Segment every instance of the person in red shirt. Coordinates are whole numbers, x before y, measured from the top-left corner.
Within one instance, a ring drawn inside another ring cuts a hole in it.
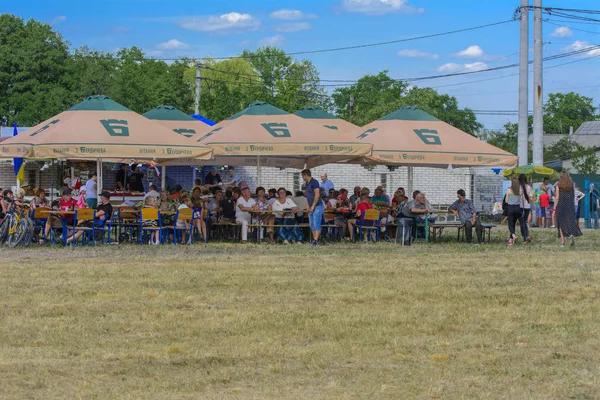
[[[357,221],[365,211],[369,209],[373,209],[373,205],[369,202],[369,196],[364,194],[361,196],[360,203],[356,207],[356,219],[348,219],[348,227],[350,234],[350,238],[353,242],[354,233],[356,226]]]
[[[551,222],[550,197],[548,194],[548,190],[546,186],[542,186],[542,193],[539,197],[539,201],[541,209],[542,209],[541,214],[541,226],[546,229],[546,221]]]
[[[74,220],[74,215],[61,214],[60,216],[52,215],[47,219],[46,228],[45,226],[46,237],[49,237],[50,232],[52,228],[62,228],[63,226],[61,219],[63,217],[67,225],[72,225]],[[72,198],[72,194],[70,189],[64,189],[62,195],[59,202],[59,211],[74,211],[78,208],[76,200]],[[58,211],[54,206],[52,210]]]

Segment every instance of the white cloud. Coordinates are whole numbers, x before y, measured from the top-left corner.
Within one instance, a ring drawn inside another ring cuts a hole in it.
[[[472,63],[463,64],[451,63],[447,63],[437,68],[437,71],[443,73],[451,73],[468,72],[472,72],[484,70],[488,68],[487,64],[483,62],[476,62]]]
[[[570,27],[564,26],[560,26],[562,27],[557,27],[550,35],[551,37],[562,38],[572,37],[573,36],[573,32]]]
[[[294,32],[306,30],[310,30],[312,27],[309,23],[303,22],[300,22],[296,23],[289,23],[281,24],[275,27],[275,30],[279,32]]]
[[[588,48],[595,47],[595,45],[590,45],[588,42],[584,41],[575,41],[574,43],[564,48],[564,50],[569,51],[579,51],[584,50]],[[583,56],[587,56],[591,57],[600,56],[600,48],[596,48],[592,49],[588,50],[590,51],[580,53],[579,55]]]
[[[415,49],[406,49],[399,51],[397,54],[398,56],[414,58],[420,58],[437,59],[440,57],[436,54],[434,54],[425,52]]]
[[[157,45],[157,48],[161,50],[177,50],[188,49],[190,46],[186,43],[184,43],[176,39],[172,39],[168,41]]]
[[[51,22],[51,25],[57,25],[67,20],[67,17],[63,15],[64,16],[58,16],[54,18]]]
[[[417,14],[424,13],[424,8],[419,8],[409,4],[409,0],[342,0],[342,8],[348,12],[357,12],[372,15],[380,15],[392,13]]]
[[[285,20],[292,20],[313,19],[318,17],[313,14],[306,14],[299,10],[285,9],[280,9],[282,10],[275,11],[270,14],[270,18],[274,19]]]
[[[454,55],[455,57],[466,58],[479,58],[484,57],[485,53],[481,47],[477,45],[473,45],[466,48],[466,49],[459,52]]]
[[[197,17],[186,18],[179,20],[179,26],[185,29],[203,32],[218,33],[222,34],[250,32],[258,30],[261,26],[261,22],[249,14],[243,14],[234,12],[233,12],[219,16]]]
[[[284,37],[280,35],[275,35],[277,36],[268,37],[261,39],[258,44],[262,47],[269,46],[277,46],[283,44],[284,40]]]
[[[488,65],[486,63],[482,62],[473,62],[475,63],[468,64],[464,64],[464,72],[470,72],[479,71],[483,70],[488,69]]]

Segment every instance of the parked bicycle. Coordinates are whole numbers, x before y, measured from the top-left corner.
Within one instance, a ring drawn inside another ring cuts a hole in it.
[[[6,197],[3,199],[11,205],[0,226],[0,244],[7,243],[9,247],[13,248],[20,245],[27,246],[33,241],[34,227],[33,221],[27,217],[27,215],[29,208],[27,205],[19,205]]]

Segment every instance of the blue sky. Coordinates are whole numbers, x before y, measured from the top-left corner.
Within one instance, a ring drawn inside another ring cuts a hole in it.
[[[199,57],[223,57],[235,55],[245,48],[254,49],[263,44],[273,44],[289,52],[348,46],[401,39],[493,23],[510,19],[518,5],[518,0],[485,1],[477,0],[252,0],[99,0],[93,1],[71,0],[24,0],[7,4],[2,11],[51,23],[75,48],[84,45],[100,50],[115,51],[123,47],[138,46],[155,58]],[[387,69],[393,78],[409,78],[480,69],[516,63],[518,59],[519,24],[513,23],[441,37],[362,49],[299,56],[313,61],[319,70],[322,79],[355,79]],[[429,86],[457,97],[460,106],[480,110],[517,110],[517,94],[518,82],[515,69],[424,81],[418,86]],[[575,91],[594,98],[596,104],[600,103],[600,57],[545,70],[545,93]],[[600,24],[566,23],[563,18],[544,16],[549,22],[544,24],[544,55],[549,56],[600,43]],[[596,0],[557,0],[552,3],[545,1],[544,6],[590,9],[600,8]],[[489,129],[499,129],[506,121],[516,121],[516,116],[479,115],[479,120]],[[546,67],[600,55],[600,49],[587,54],[545,63]],[[471,82],[489,78],[499,78],[482,82]]]

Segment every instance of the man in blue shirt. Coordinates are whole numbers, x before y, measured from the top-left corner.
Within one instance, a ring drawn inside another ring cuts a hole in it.
[[[228,180],[222,184],[225,188],[229,186],[233,187],[237,187],[242,180],[240,176],[235,172],[235,168],[232,166],[228,167],[229,176],[224,179]]]
[[[320,193],[322,197],[325,197],[329,195],[330,190],[334,190],[335,189],[334,185],[332,181],[328,179],[327,173],[322,173],[321,175],[321,179],[322,183],[320,185],[320,189],[321,189]]]
[[[472,243],[472,232],[474,225],[476,230],[477,240],[480,245],[483,241],[483,227],[477,215],[476,210],[472,201],[466,199],[466,195],[465,190],[461,189],[457,191],[457,199],[447,210],[458,217],[462,225],[464,226],[466,239],[468,243]]]
[[[312,246],[317,248],[319,238],[321,231],[321,223],[323,218],[324,204],[320,197],[321,197],[321,189],[317,180],[313,178],[310,169],[306,169],[301,172],[302,178],[306,184],[307,211],[309,212],[309,222],[313,237]]]

